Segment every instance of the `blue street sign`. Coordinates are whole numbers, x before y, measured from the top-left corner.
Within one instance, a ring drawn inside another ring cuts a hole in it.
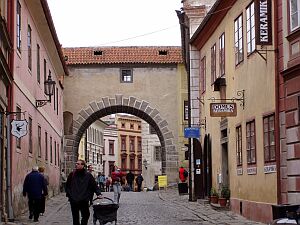
[[[198,127],[188,127],[184,129],[184,137],[187,138],[200,138],[200,128]]]

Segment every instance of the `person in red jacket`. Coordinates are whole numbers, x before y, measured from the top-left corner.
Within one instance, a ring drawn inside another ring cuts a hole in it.
[[[182,165],[179,170],[179,178],[181,182],[186,182],[188,175],[188,173],[183,167]]]
[[[119,204],[120,197],[121,193],[121,187],[122,189],[121,182],[123,177],[126,176],[126,173],[121,172],[120,169],[115,167],[113,170],[111,175],[113,188],[114,194],[114,202],[118,204]]]

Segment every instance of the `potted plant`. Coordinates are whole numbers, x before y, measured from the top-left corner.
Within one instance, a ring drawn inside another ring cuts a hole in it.
[[[219,199],[219,203],[221,207],[226,207],[227,203],[227,199],[228,201],[230,197],[230,188],[229,190],[228,186],[222,186],[221,191],[221,195]]]
[[[215,204],[219,203],[218,202],[219,195],[215,188],[212,187],[210,193],[210,202]]]

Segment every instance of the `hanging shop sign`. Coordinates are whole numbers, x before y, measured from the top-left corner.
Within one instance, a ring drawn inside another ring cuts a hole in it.
[[[11,123],[11,134],[16,137],[19,138],[20,138],[26,135],[27,133],[27,128],[28,122],[25,120],[13,120]]]
[[[272,4],[271,0],[256,0],[255,3],[255,11],[256,25],[255,23],[256,31],[256,44],[259,45],[272,45]]]
[[[237,114],[237,110],[236,103],[210,103],[210,116],[213,117],[235,117]]]

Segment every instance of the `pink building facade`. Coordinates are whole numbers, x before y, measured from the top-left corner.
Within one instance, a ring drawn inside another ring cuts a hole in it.
[[[22,196],[22,188],[24,179],[27,173],[30,172],[33,166],[45,166],[45,172],[49,177],[49,197],[59,192],[60,178],[60,168],[63,157],[62,151],[63,135],[63,79],[67,72],[59,43],[49,9],[47,1],[33,0],[17,0],[15,8],[14,33],[14,57],[13,76],[14,76],[12,100],[13,111],[17,113],[12,115],[11,119],[27,121],[27,134],[20,138],[11,135],[11,184],[11,198],[13,214],[15,216],[27,209],[27,199]],[[37,107],[36,100],[46,100],[50,98],[44,92],[44,83],[50,75],[55,82],[54,93],[51,97],[51,102],[47,102],[45,106]]]

